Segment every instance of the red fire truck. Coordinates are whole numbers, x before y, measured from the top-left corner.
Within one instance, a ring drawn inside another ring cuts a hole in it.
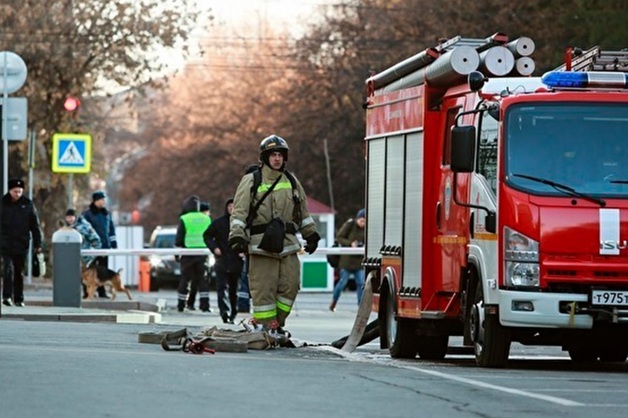
[[[409,58],[367,79],[365,154],[366,158],[367,222],[364,265],[374,293],[373,306],[378,313],[381,346],[396,358],[442,359],[446,355],[450,336],[463,336],[463,344],[473,349],[478,366],[503,367],[508,359],[511,343],[562,346],[574,361],[625,361],[628,355],[628,136],[628,52],[567,49],[565,65],[540,77],[532,77],[534,41],[524,37],[509,41],[506,35],[498,33],[485,39],[455,37]]]

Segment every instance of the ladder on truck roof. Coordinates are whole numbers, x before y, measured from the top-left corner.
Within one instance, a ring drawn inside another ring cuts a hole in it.
[[[624,49],[619,51],[603,51],[597,46],[586,51],[576,48],[568,48],[566,52],[566,63],[556,68],[554,71],[600,71],[623,72],[628,72],[628,50]]]

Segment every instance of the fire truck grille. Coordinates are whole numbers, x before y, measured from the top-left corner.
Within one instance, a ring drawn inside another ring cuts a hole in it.
[[[598,270],[590,273],[593,279],[624,279],[628,278],[628,271],[608,271]],[[550,269],[546,272],[548,277],[554,277],[558,278],[565,277],[578,277],[587,276],[588,274],[574,270],[568,270]]]
[[[594,277],[597,278],[604,278],[623,279],[628,278],[628,272],[619,272],[615,271],[611,272],[607,271],[595,271],[594,273]]]
[[[573,277],[577,275],[577,272],[574,270],[565,270],[551,269],[546,273],[550,276],[565,277]]]

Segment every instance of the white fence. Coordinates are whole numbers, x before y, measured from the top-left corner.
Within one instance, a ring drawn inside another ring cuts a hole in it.
[[[159,248],[126,248],[124,249],[85,249],[81,250],[81,255],[102,256],[115,257],[117,260],[123,257],[131,260],[124,264],[134,266],[130,269],[122,265],[116,265],[111,267],[119,268],[121,267],[125,269],[124,278],[124,284],[131,286],[139,284],[139,256],[152,256],[177,255],[181,256],[190,255],[211,255],[210,249]],[[348,255],[364,255],[364,247],[319,247],[313,255],[305,253],[299,255],[305,260],[309,257],[318,257],[325,256],[329,254]]]

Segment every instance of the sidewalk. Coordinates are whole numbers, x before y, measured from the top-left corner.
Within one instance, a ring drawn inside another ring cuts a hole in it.
[[[82,301],[81,307],[53,307],[53,284],[51,279],[34,278],[31,284],[25,284],[25,307],[1,306],[2,320],[56,321],[75,322],[99,322],[145,324],[158,324],[188,326],[223,326],[218,310],[215,291],[210,292],[210,305],[214,312],[187,311],[181,313],[176,310],[177,296],[175,289],[163,289],[157,292],[140,292],[136,289],[130,289],[133,300],[128,302],[126,295],[119,295],[115,301],[105,300]],[[328,308],[331,300],[331,293],[318,293],[300,292],[290,317],[297,321],[299,317],[307,317],[309,321],[317,321],[328,326],[331,321],[346,328],[347,324],[351,324],[357,312],[357,305],[355,291],[345,291],[337,304],[336,312],[330,312]],[[251,316],[246,314],[239,314],[235,323]]]
[[[147,300],[140,296],[139,292],[133,290],[133,295],[137,295],[136,300],[128,301],[125,296],[114,301],[106,300],[81,301],[81,307],[67,307],[53,306],[53,284],[51,279],[33,278],[32,284],[24,284],[25,307],[19,307],[2,305],[1,309],[2,319],[38,321],[96,322],[131,323],[141,324],[146,323],[161,323],[161,316],[158,301]]]

